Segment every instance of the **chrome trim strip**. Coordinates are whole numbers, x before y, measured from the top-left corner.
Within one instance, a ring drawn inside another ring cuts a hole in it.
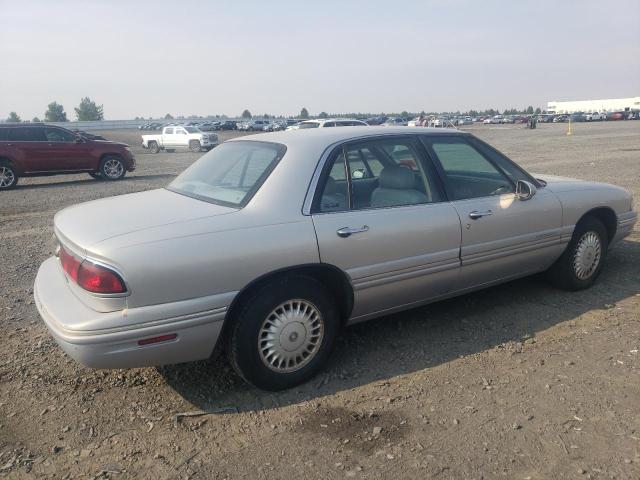
[[[426,266],[420,267],[413,267],[404,271],[396,271],[364,278],[357,281],[352,282],[355,292],[369,288],[380,286],[399,281],[411,279],[444,271],[456,269],[460,268],[460,263],[457,258],[454,262],[450,260],[441,262],[435,262]]]
[[[462,266],[478,263],[485,261],[497,259],[534,250],[569,243],[561,238],[548,239],[530,242],[516,246],[504,247],[498,250],[492,250],[488,252],[483,252],[462,257]]]

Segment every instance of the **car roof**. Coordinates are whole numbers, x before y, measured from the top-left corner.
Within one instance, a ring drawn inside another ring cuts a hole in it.
[[[410,135],[467,134],[457,129],[449,128],[399,127],[359,126],[312,129],[298,129],[285,131],[264,133],[254,135],[238,137],[227,141],[258,141],[278,143],[283,144],[288,147],[298,147],[325,148],[335,143],[374,136],[391,135]]]

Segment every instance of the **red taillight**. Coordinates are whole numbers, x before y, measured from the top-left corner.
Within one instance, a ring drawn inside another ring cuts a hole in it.
[[[78,272],[81,262],[81,261],[71,254],[67,252],[65,248],[61,246],[59,252],[59,256],[63,270],[69,275],[69,277],[75,281],[77,281],[78,277]]]
[[[126,288],[123,281],[118,274],[107,268],[84,260],[79,267],[77,279],[78,285],[90,292],[104,294],[113,294],[126,292]]]
[[[126,288],[124,282],[118,274],[106,267],[100,266],[88,261],[83,261],[77,258],[61,246],[59,252],[59,256],[63,269],[71,279],[84,289],[92,293],[109,294],[126,293]]]

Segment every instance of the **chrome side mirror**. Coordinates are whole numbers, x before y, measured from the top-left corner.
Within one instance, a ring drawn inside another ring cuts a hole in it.
[[[537,188],[532,183],[522,180],[518,180],[516,187],[516,195],[519,200],[524,201],[531,199],[537,192]]]

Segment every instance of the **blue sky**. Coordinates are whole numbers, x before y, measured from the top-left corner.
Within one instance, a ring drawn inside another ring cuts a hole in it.
[[[162,1],[28,1],[0,0],[0,60],[0,118],[15,110],[22,118],[42,117],[48,103],[55,100],[63,104],[70,119],[74,119],[73,109],[85,95],[104,105],[106,119],[164,115],[215,114],[239,115],[245,107],[255,114],[297,114],[304,105],[311,112],[349,112],[434,111],[533,106],[545,106],[548,100],[626,97],[640,95],[640,3],[636,1],[357,1]]]

